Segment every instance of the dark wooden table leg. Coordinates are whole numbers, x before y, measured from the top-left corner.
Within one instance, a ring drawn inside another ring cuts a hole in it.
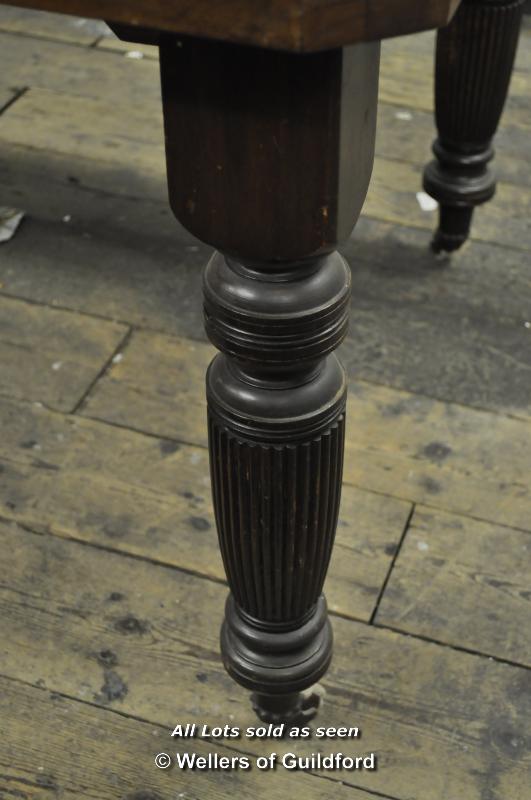
[[[464,0],[452,22],[445,28],[439,30],[437,40],[435,88],[436,122],[439,136],[432,146],[436,159],[425,168],[424,189],[440,203],[440,222],[432,244],[435,251],[452,251],[458,249],[468,238],[474,207],[489,200],[495,192],[495,179],[488,165],[493,157],[492,140],[496,131],[507,95],[516,49],[522,15],[524,0]]]
[[[161,69],[170,198],[174,214],[196,237],[218,248],[204,274],[206,333],[221,352],[212,362],[207,375],[208,416],[212,488],[220,545],[230,589],[221,636],[223,662],[233,678],[254,693],[254,707],[263,720],[294,719],[311,715],[315,710],[301,693],[322,677],[332,657],[332,632],[322,591],[335,534],[341,489],[346,391],[345,373],[333,352],[345,336],[348,324],[350,269],[334,247],[351,232],[364,201],[372,167],[376,114],[379,44],[365,44],[305,56],[198,40],[170,38],[161,44]]]

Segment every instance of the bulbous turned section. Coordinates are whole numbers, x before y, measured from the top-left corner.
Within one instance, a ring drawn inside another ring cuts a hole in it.
[[[467,151],[444,144],[438,139],[434,142],[433,149],[436,159],[428,164],[424,172],[423,187],[439,204],[439,225],[432,242],[432,249],[436,252],[451,252],[460,248],[468,238],[474,210],[476,206],[486,202],[492,198],[495,192],[496,184],[494,176],[488,165],[494,156],[494,152],[490,144]]]
[[[205,322],[206,332],[213,344],[224,352],[254,366],[272,364],[274,372],[282,364],[300,364],[312,359],[321,358],[334,350],[344,338],[347,330],[351,280],[349,267],[337,251],[327,255],[298,263],[258,266],[241,264],[218,253],[214,254],[206,268],[203,281]]]
[[[497,129],[507,94],[516,50],[524,0],[464,0],[449,26],[440,30],[437,37],[435,86],[435,105],[438,136],[433,146],[435,160],[428,164],[424,173],[424,189],[440,204],[439,225],[432,243],[434,251],[455,251],[467,240],[475,207],[490,200],[495,192],[495,178],[489,166],[494,154],[491,143]]]
[[[225,667],[231,676],[239,683],[253,692],[253,706],[260,719],[269,722],[299,722],[310,719],[317,712],[320,695],[316,692],[305,694],[304,689],[317,683],[327,670],[332,656],[332,630],[327,614],[325,598],[321,596],[314,607],[302,618],[291,623],[265,623],[244,614],[230,595],[226,607],[225,620],[221,633],[221,648]]]

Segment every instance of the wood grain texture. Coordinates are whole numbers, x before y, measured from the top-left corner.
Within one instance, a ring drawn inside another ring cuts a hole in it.
[[[28,37],[43,38],[73,44],[77,44],[89,46],[93,44],[109,30],[102,21],[88,19],[61,14],[48,13],[1,4],[0,9],[0,30],[11,33],[21,34]]]
[[[415,165],[382,158],[376,158],[371,185],[364,208],[365,215],[384,221],[403,224],[406,219],[409,225],[431,230],[436,222],[437,211],[422,211],[416,196],[421,184],[420,168]],[[480,240],[528,250],[531,246],[531,236],[526,224],[531,208],[531,191],[526,187],[500,183],[497,189],[496,199],[484,207],[473,224],[472,237]]]
[[[0,404],[2,428],[5,432],[0,449],[0,460],[3,466],[0,514],[41,530],[148,558],[222,580],[224,573],[218,550],[211,500],[207,453],[204,449],[185,446],[84,420],[66,417],[26,404],[17,405],[6,401]],[[366,620],[370,618],[410,511],[409,503],[344,486],[336,543],[327,590],[331,609],[348,616]]]
[[[433,112],[421,109],[380,102],[378,120],[376,150],[377,157],[416,164],[429,157],[431,142],[434,136]],[[502,121],[496,136],[495,146],[496,152],[496,171],[499,181],[525,186],[529,189],[531,185],[531,176],[527,168],[529,143],[529,130],[502,117]]]
[[[380,100],[398,105],[429,111],[433,109],[433,64],[426,59],[411,60],[407,62],[408,80],[403,80],[400,71],[404,69],[406,54],[400,51],[386,52],[384,47],[382,65],[382,79],[380,85]],[[529,94],[527,88],[528,78],[528,70],[521,70],[517,68],[512,76],[507,104],[504,111],[503,124],[518,125],[528,130],[530,125],[529,108]],[[405,37],[404,45],[413,47],[412,38]]]
[[[0,793],[42,800],[52,794],[108,800],[171,800],[177,793],[175,772],[161,773],[152,768],[153,727],[111,713],[129,709],[164,726],[182,714],[255,724],[245,702],[218,667],[217,627],[224,589],[217,595],[186,582],[180,591],[181,572],[100,551],[94,560],[91,547],[61,540],[60,547],[36,546],[33,535],[17,529],[10,538],[0,535],[7,561],[0,596],[2,642],[0,670],[110,707],[111,711],[93,708],[2,680],[0,717],[9,734],[0,750]],[[320,724],[361,724],[364,746],[382,754],[380,774],[368,776],[367,788],[400,800],[508,800],[528,800],[531,770],[528,753],[531,685],[528,671],[342,620],[334,620],[338,652]],[[204,255],[183,249],[160,205],[127,200],[163,186],[124,158],[123,164],[19,148],[25,167],[13,157],[16,147],[2,145],[3,194],[35,212],[1,255],[0,276],[4,290],[101,314],[193,336],[195,296],[186,289]],[[212,569],[214,528],[209,529],[208,490],[203,450],[156,439],[78,418],[67,424],[62,416],[15,401],[0,413],[3,442],[0,495],[8,503],[0,513],[58,535],[170,563],[172,558],[193,571],[195,553]],[[528,307],[527,252],[475,242],[446,275],[424,256],[422,230],[366,219],[347,249],[359,281],[355,304],[363,316],[365,352],[402,335],[415,308],[418,314],[408,333],[417,350],[392,351],[382,372],[364,372],[376,381],[388,374],[421,392],[436,391],[466,402],[467,394],[455,371],[466,360],[457,338],[451,366],[441,346],[437,387],[426,372],[424,385],[397,371],[398,361],[418,363],[426,330],[450,339],[444,312],[434,326],[431,310],[455,307],[468,295],[460,315],[493,319],[493,329],[466,341],[472,373],[478,364],[473,349],[492,345],[506,370],[476,369],[474,402],[528,415],[524,381],[506,384],[503,375],[525,372],[510,357],[526,348],[519,336]],[[357,413],[353,435],[362,443],[349,460],[349,479],[391,493],[529,528],[528,466],[529,443],[526,424],[356,382],[358,410],[371,402],[371,413]],[[345,487],[335,562],[327,591],[348,614],[367,620],[410,505],[374,493]],[[199,773],[182,788],[193,796],[220,797],[230,793],[282,797],[302,791],[312,797],[311,776],[298,775],[292,784],[226,781],[217,773],[213,782]],[[501,564],[505,587],[484,586],[520,615],[521,586],[513,592],[510,551],[522,541],[518,532],[490,525],[509,537]],[[501,651],[514,631],[504,618],[487,620],[480,605],[478,619],[486,636]],[[317,796],[367,799],[375,795],[319,779]],[[58,88],[76,69],[65,62],[64,76],[40,63],[31,74],[46,73]],[[69,177],[122,194],[122,198],[77,189]],[[123,77],[107,92],[117,100],[127,81]],[[95,92],[78,73],[75,92]],[[98,104],[82,123],[96,129]],[[350,345],[352,370],[365,357]],[[109,766],[109,752],[118,741],[128,743],[116,750],[115,766]],[[74,765],[63,754],[79,742]],[[127,141],[116,137],[116,153],[126,153]],[[67,226],[59,220],[72,210],[77,217]],[[474,538],[494,542],[484,527]],[[439,519],[448,515],[424,508],[421,512]],[[479,524],[460,518],[465,530]],[[28,732],[42,726],[42,739]],[[116,621],[128,619],[118,632]]]
[[[161,46],[161,68],[167,168],[170,204],[176,217],[195,237],[243,263],[294,262],[329,252],[351,233],[365,199],[373,164],[378,89],[379,43],[372,43],[311,54],[302,59],[294,53],[278,53],[194,40],[176,46],[172,40]],[[187,74],[191,78],[183,84],[181,75]],[[240,205],[242,197],[254,200]]]
[[[0,85],[0,114],[5,110],[7,106],[11,103],[18,93],[16,89],[11,87],[7,85]]]
[[[430,32],[400,37],[382,42],[382,100],[391,101],[391,94],[399,103],[406,97],[410,98],[412,107],[427,109],[433,107],[434,67],[436,32]],[[516,100],[510,109],[506,109],[504,115],[516,113],[519,105],[522,113],[521,118],[525,120],[525,107],[530,102],[525,89],[525,80],[531,68],[531,57],[529,53],[529,44],[531,33],[526,31],[524,27],[516,59],[511,88],[511,92]],[[400,80],[399,71],[404,69],[407,64],[408,70],[408,80]],[[408,57],[414,51],[416,58],[412,60]]]
[[[126,92],[127,104],[116,98],[121,83],[113,83],[111,88],[102,90],[102,99],[78,97],[44,89],[31,89],[4,114],[0,131],[0,141],[59,154],[73,160],[72,171],[80,170],[83,164],[97,162],[97,168],[86,169],[88,185],[124,192],[126,183],[129,192],[136,196],[145,195],[160,200],[164,197],[164,160],[160,102],[154,97],[141,108],[135,103],[136,89]],[[393,120],[393,128],[382,134],[369,190],[363,213],[373,219],[432,230],[437,212],[421,210],[416,196],[421,187],[421,166],[429,153],[429,124],[419,128],[419,133],[409,137],[406,129],[401,137],[397,130],[406,125],[413,130],[416,121],[395,121],[393,106],[387,106],[388,119]],[[518,177],[527,158],[528,135],[519,124],[513,137],[511,126],[504,135],[502,126],[502,149],[506,154],[504,172],[510,182],[500,182],[496,199],[482,209],[473,227],[473,239],[527,248],[531,240],[526,226],[531,200],[531,191],[526,177]],[[70,90],[88,94],[94,91],[90,85],[71,85]],[[95,62],[93,73],[95,77],[104,66]],[[420,140],[423,130],[427,140]],[[404,137],[407,145],[400,149]]]
[[[89,49],[79,49],[56,43],[0,34],[5,74],[10,76],[14,84],[32,87],[5,115],[0,131],[0,140],[69,156],[80,166],[88,160],[99,164],[87,169],[89,185],[119,192],[126,190],[142,197],[165,198],[165,175],[158,72],[156,63],[151,60],[136,61]],[[429,117],[433,104],[433,55],[429,54],[431,42],[415,36],[387,43],[383,48],[380,100],[388,101],[388,121],[393,127],[380,126],[378,159],[364,212],[374,218],[432,229],[436,213],[421,212],[416,199],[421,180],[419,167],[429,155],[429,144],[435,132],[430,131]],[[524,186],[516,188],[500,184],[498,199],[483,210],[473,230],[473,238],[513,245],[521,239],[529,211],[527,148],[530,111],[528,80],[527,47],[521,47],[501,130],[501,152],[498,161],[505,164],[501,176]],[[393,115],[394,106],[399,111],[428,113],[425,126],[415,126],[416,117],[410,122],[396,120]],[[415,163],[411,168],[398,162],[405,160]],[[401,80],[405,69],[409,80]]]
[[[492,4],[480,2],[469,2],[462,5],[451,24],[438,33],[437,42],[435,90],[436,121],[440,142],[478,147],[494,137],[502,113],[513,69],[523,11],[523,0],[508,0],[502,4]],[[466,51],[466,58],[461,58],[462,51]]]
[[[35,305],[13,299],[1,298],[0,303],[0,361],[2,365],[0,376],[0,394],[27,400],[33,400],[63,411],[70,411],[76,406],[127,333],[128,327],[108,321],[100,321],[68,312]]]
[[[165,196],[163,138],[160,102],[154,97],[140,111],[128,102],[134,103],[135,91],[124,87],[124,102],[115,101],[104,87],[100,99],[86,99],[47,89],[32,88],[6,115],[0,133],[3,146],[16,145],[62,155],[70,159],[70,171],[80,171],[87,162],[98,162],[87,169],[86,182],[96,188],[111,189],[115,194],[126,193],[163,201]],[[433,112],[380,101],[376,146],[376,162],[382,159],[421,165],[429,154],[430,143],[433,137]],[[501,182],[530,187],[531,179],[526,168],[529,148],[529,134],[525,128],[504,118],[496,139],[497,171]],[[500,207],[497,214],[501,222],[507,217],[508,209]],[[12,91],[6,86],[0,100],[12,98]],[[418,219],[413,205],[413,219],[409,213],[405,221],[410,225]],[[379,210],[373,204],[371,214],[377,219]]]
[[[352,238],[341,248],[354,274],[349,337],[340,354],[351,375],[437,398],[528,418],[531,413],[531,372],[528,368],[528,328],[531,265],[526,251],[496,247],[477,241],[449,261],[439,261],[428,249],[429,231],[362,217]],[[211,252],[177,226],[163,197],[163,180],[115,164],[3,144],[0,148],[3,203],[24,207],[29,214],[17,237],[1,249],[0,278],[5,293],[91,313],[180,336],[202,337],[201,271]],[[523,134],[520,151],[500,161],[526,176],[529,143]],[[412,121],[398,120],[396,152],[409,141],[408,130],[417,129],[417,111]],[[380,135],[394,143],[396,128],[380,129]],[[136,201],[135,194],[158,196],[160,201]],[[391,126],[396,107],[387,106]],[[117,153],[127,147],[127,140],[120,141]],[[73,217],[67,225],[61,221],[66,213]],[[425,134],[428,142],[431,116]],[[104,193],[89,186],[102,186]]]
[[[356,233],[343,249],[353,273],[353,297],[349,336],[340,353],[349,375],[434,397],[529,419],[531,412],[531,371],[529,367],[529,298],[531,271],[527,252],[500,248],[477,242],[449,260],[440,260],[428,251],[428,236],[420,229],[408,229],[399,224],[383,224],[362,217]]]
[[[128,93],[141,88],[144,101],[149,97],[160,99],[158,76],[149,57],[131,65],[129,58],[124,65],[120,59],[111,63],[107,58],[115,47],[122,51],[137,49],[155,56],[156,49],[117,40],[111,35],[104,36],[97,48],[82,49],[68,47],[66,42],[9,35],[8,22],[0,37],[5,74],[15,71],[32,79],[25,82],[29,85],[66,91],[66,85],[75,85],[77,95],[83,92],[83,80],[75,80],[82,70],[90,69],[85,75],[85,91],[97,98],[96,89],[104,97],[126,70],[135,76],[135,83],[124,80],[120,93],[115,94],[125,103]],[[433,74],[435,43],[434,32],[387,39],[382,45],[380,100],[427,111],[433,110]],[[516,59],[508,105],[504,113],[503,124],[519,123],[529,128],[529,97],[525,82],[531,69],[531,58],[529,44],[531,34],[524,31]],[[48,26],[51,31],[62,32],[66,25],[82,28],[79,20],[60,15],[61,24]],[[100,73],[97,83],[92,80],[92,71],[98,61],[105,67],[107,79]],[[33,33],[34,16],[44,26],[49,16],[34,13],[27,33]],[[154,76],[150,91],[144,78],[146,74]],[[66,59],[71,63],[68,71],[60,68]],[[407,70],[408,81],[402,80],[401,74]],[[13,14],[28,13],[13,9]],[[97,57],[105,53],[105,61]]]
[[[444,25],[449,21],[458,4],[458,0],[433,0],[428,4],[420,4],[414,0],[378,0],[369,5],[361,0],[338,0],[332,4],[327,0],[268,0],[267,4],[258,0],[225,0],[218,2],[211,0],[174,0],[170,3],[133,0],[126,2],[99,0],[90,3],[85,0],[14,0],[14,5],[105,19],[132,25],[149,27],[178,33],[293,51],[312,51],[336,47],[355,42],[380,39]]]
[[[207,446],[206,402],[203,385],[205,372],[215,353],[214,347],[202,342],[175,338],[143,331],[136,331],[132,342],[128,344],[121,361],[114,365],[84,404],[82,413],[90,417],[103,419],[112,423],[202,446]]]
[[[492,141],[497,129],[505,103],[512,73],[522,19],[524,0],[510,0],[500,5],[479,1],[462,4],[450,25],[438,31],[435,65],[435,118],[438,135],[433,145],[434,158],[426,165],[423,175],[423,189],[439,203],[439,223],[431,246],[437,252],[452,252],[463,246],[470,234],[470,225],[475,206],[491,201],[496,189],[496,177],[489,164],[494,156]]]
[[[165,727],[122,717],[41,689],[0,678],[0,711],[3,724],[10,733],[0,752],[0,791],[6,798],[14,796],[23,800],[45,800],[54,794],[66,800],[91,800],[96,796],[101,800],[169,800],[177,795],[222,800],[229,793],[242,797],[249,793],[260,800],[282,800],[287,792],[295,796],[301,791],[311,800],[371,800],[372,795],[360,790],[320,780],[304,773],[291,774],[253,770],[215,771],[161,770],[154,766],[155,755],[161,751],[190,752],[191,748],[181,741],[171,739]],[[234,751],[219,744],[194,740],[193,751],[203,756],[214,751],[225,757],[234,757]],[[32,731],[39,729],[40,746]],[[71,748],[75,741],[75,753]]]
[[[150,59],[138,60],[126,58],[117,58],[116,54],[91,47],[78,47],[59,42],[0,32],[0,45],[3,75],[8,76],[15,86],[47,89],[51,91],[60,91],[76,97],[87,97],[99,102],[116,103],[118,107],[128,104],[131,113],[136,105],[151,103],[154,110],[158,105],[160,115],[160,82],[158,65]],[[147,105],[145,111],[149,114],[151,106]]]
[[[379,608],[376,622],[404,631],[531,666],[531,633],[528,622],[530,614],[531,539],[529,534],[490,524],[430,511],[421,507],[417,507]]]
[[[347,437],[344,478],[347,483],[374,489],[437,507],[529,530],[528,506],[531,495],[529,479],[529,456],[531,425],[526,421],[436,401],[432,399],[362,382],[350,382],[351,400],[347,410]]]
[[[528,480],[531,427],[526,421],[451,404],[358,380],[350,380],[351,395],[347,405],[347,433],[344,482],[368,489],[529,530],[531,487]],[[194,343],[193,360],[188,354],[189,342],[143,332],[132,337],[122,363],[113,366],[98,383],[89,397],[82,413],[161,436],[183,438],[183,425],[175,411],[175,396],[185,388],[187,399],[185,441],[204,445],[205,435],[202,387],[197,377],[214,352],[206,344]]]
[[[3,640],[12,643],[2,655],[2,674],[167,727],[182,721],[200,721],[210,725],[228,722],[244,727],[255,723],[243,691],[232,685],[219,662],[217,634],[225,590],[222,586],[163,567],[2,525],[0,536],[7,563],[0,593],[0,629]],[[275,751],[315,752],[320,743],[325,752],[375,751],[380,761],[376,772],[328,773],[337,792],[339,779],[399,800],[441,800],[463,796],[470,800],[525,800],[531,774],[531,760],[525,744],[530,734],[530,672],[346,620],[335,619],[336,656],[326,682],[326,698],[318,724],[358,724],[363,733],[358,741],[273,742]],[[231,740],[231,746],[255,754],[272,752],[272,741]],[[143,767],[148,776],[153,744],[150,731]],[[56,749],[41,738],[41,751],[52,754]],[[107,769],[100,769],[100,781],[109,780]],[[136,761],[124,745],[127,761]],[[88,751],[99,766],[93,746]],[[318,782],[322,792],[330,781]],[[101,719],[117,719],[113,713]],[[127,774],[138,775],[132,766]],[[93,741],[102,739],[93,732]]]
[[[131,52],[141,53],[143,58],[154,60],[159,60],[159,51],[158,46],[140,43],[119,40],[109,29],[108,35],[103,36],[96,45],[97,49],[124,55],[131,54]]]
[[[29,147],[37,146],[41,149],[62,153],[73,159],[90,159],[114,172],[116,181],[120,180],[118,170],[134,164],[136,170],[146,178],[155,177],[162,183],[164,168],[163,131],[160,104],[152,109],[148,106],[148,112],[153,111],[147,120],[145,107],[139,107],[134,103],[126,109],[122,103],[113,111],[113,100],[104,93],[102,99],[89,99],[75,95],[67,96],[47,89],[30,89],[4,115],[0,139]],[[62,130],[61,138],[57,137],[59,125]],[[132,92],[129,99],[135,100]]]

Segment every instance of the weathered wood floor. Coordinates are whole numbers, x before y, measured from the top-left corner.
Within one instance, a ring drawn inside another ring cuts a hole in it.
[[[378,154],[370,193],[357,232],[343,249],[354,274],[351,333],[342,353],[351,381],[345,483],[337,545],[327,585],[336,636],[336,657],[326,681],[322,724],[360,726],[361,742],[321,742],[322,752],[377,752],[377,772],[319,772],[159,772],[152,761],[156,752],[184,749],[167,734],[179,722],[255,724],[246,696],[225,675],[218,659],[218,631],[225,593],[209,494],[203,395],[204,369],[212,354],[201,325],[200,270],[209,252],[176,226],[167,208],[156,54],[146,47],[136,59],[102,25],[1,7],[0,17],[0,205],[15,205],[28,213],[16,236],[0,252],[0,800],[212,800],[225,797],[426,800],[531,800],[531,225],[531,28],[525,29],[498,147],[499,194],[477,214],[472,241],[452,261],[436,259],[427,249],[435,214],[421,211],[416,196],[433,134],[431,104],[433,34],[389,42],[384,46]],[[230,740],[219,744],[196,742],[195,751],[279,753],[286,744]]]

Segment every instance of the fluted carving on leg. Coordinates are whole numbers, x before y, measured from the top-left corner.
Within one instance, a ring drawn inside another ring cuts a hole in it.
[[[289,266],[257,265],[247,267],[216,253],[204,273],[206,332],[222,353],[215,358],[207,374],[207,389],[212,487],[220,547],[231,591],[221,638],[224,663],[234,678],[262,697],[294,695],[320,679],[331,659],[332,635],[322,591],[332,549],[338,517],[343,461],[346,387],[344,371],[332,352],[346,334],[350,284],[349,268],[337,253]],[[264,718],[273,719],[278,715],[257,701],[257,709]],[[300,713],[300,700],[293,712]]]
[[[321,593],[333,543],[338,513],[343,451],[344,417],[343,412],[332,427],[313,440],[281,446],[245,441],[227,429],[212,409],[209,414],[209,435],[212,466],[212,482],[221,552],[233,595],[240,608],[248,614],[267,622],[299,621],[312,609]]]
[[[464,0],[450,25],[438,31],[436,56],[435,87],[436,124],[439,134],[432,147],[436,158],[424,170],[424,188],[440,205],[440,223],[433,242],[434,250],[457,250],[468,238],[474,207],[493,198],[496,182],[489,165],[494,155],[492,141],[500,120],[507,94],[517,45],[524,0]]]

